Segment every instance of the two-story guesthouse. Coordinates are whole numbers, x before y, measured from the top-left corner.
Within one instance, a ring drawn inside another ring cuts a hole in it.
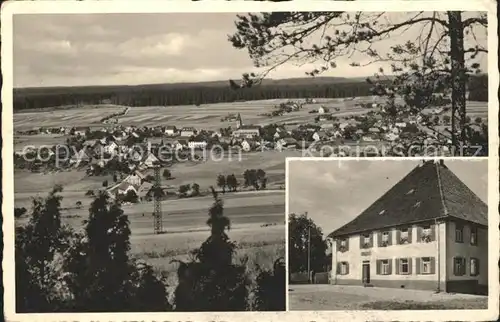
[[[332,241],[332,268],[330,280],[334,284],[354,284],[371,286],[434,290],[447,292],[474,293],[487,293],[488,275],[488,248],[487,205],[475,194],[441,161],[424,161],[352,221],[330,234]]]

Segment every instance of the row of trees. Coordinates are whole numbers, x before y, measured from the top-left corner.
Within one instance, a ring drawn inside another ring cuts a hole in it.
[[[239,182],[234,174],[232,174],[225,176],[221,174],[217,176],[217,186],[222,189],[222,192],[225,193],[227,187],[228,191],[236,192],[238,185],[239,187]]]
[[[250,286],[245,264],[234,264],[233,256],[238,246],[226,235],[231,221],[223,213],[223,202],[212,188],[214,203],[209,210],[207,224],[210,228],[210,235],[203,244],[192,252],[191,260],[179,263],[177,273],[179,282],[175,290],[173,303],[169,302],[165,283],[154,271],[153,267],[142,261],[133,259],[129,254],[131,233],[129,221],[118,203],[112,202],[104,192],[100,192],[90,205],[88,219],[84,221],[84,230],[78,233],[61,222],[62,187],[58,186],[44,199],[34,199],[29,221],[26,225],[16,227],[15,250],[16,311],[20,313],[39,312],[121,312],[196,311],[240,311],[252,309],[264,311],[285,311],[285,268],[282,259],[277,259],[272,270],[261,270],[253,290]]]
[[[243,173],[244,183],[244,187],[253,187],[257,190],[266,189],[268,179],[265,171],[261,169],[248,169]],[[232,192],[236,191],[240,184],[234,174],[231,174],[226,176],[219,174],[216,181],[218,187],[221,188],[223,193],[225,193],[227,189]]]

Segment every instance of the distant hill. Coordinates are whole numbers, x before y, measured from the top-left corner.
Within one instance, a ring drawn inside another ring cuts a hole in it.
[[[69,86],[47,87],[38,87],[14,88],[14,95],[24,96],[39,95],[52,95],[72,93],[76,94],[109,92],[122,91],[151,91],[194,88],[221,87],[229,87],[229,80],[221,80],[219,81],[172,83],[132,85],[120,85],[98,86]],[[304,77],[300,78],[278,79],[264,79],[261,86],[300,86],[323,85],[345,83],[365,82],[365,78],[324,77]]]
[[[131,106],[150,106],[199,105],[215,103],[258,100],[275,99],[332,98],[355,97],[373,95],[372,86],[365,81],[365,77],[352,78],[330,77],[306,77],[302,78],[280,79],[267,79],[263,81],[262,85],[249,88],[230,87],[229,80],[191,83],[152,84],[128,86],[124,85],[108,86],[62,87],[28,88],[20,88],[14,89],[14,110],[37,110],[52,107],[109,104]],[[487,100],[487,75],[471,77],[469,81],[470,92],[476,92],[471,96],[478,100]]]

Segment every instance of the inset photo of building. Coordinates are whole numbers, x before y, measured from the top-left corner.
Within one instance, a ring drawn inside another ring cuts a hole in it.
[[[378,159],[355,160],[351,159],[289,159],[288,164],[287,199],[289,239],[289,310],[454,309],[478,309],[487,307],[488,293],[488,163],[486,159],[423,159],[382,160]]]

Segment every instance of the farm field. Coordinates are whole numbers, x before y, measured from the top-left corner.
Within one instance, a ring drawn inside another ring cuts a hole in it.
[[[488,297],[476,295],[441,293],[437,294],[432,291],[410,290],[391,288],[377,288],[379,287],[368,288],[361,286],[315,285],[289,285],[289,306],[290,310],[397,310],[440,309],[486,309],[488,305]]]
[[[365,114],[372,109],[355,107],[359,103],[383,102],[381,98],[368,96],[364,97],[329,99],[317,99],[316,104],[304,104],[301,110],[280,116],[270,117],[261,115],[272,111],[275,105],[288,101],[283,99],[228,103],[208,104],[197,107],[193,105],[177,106],[162,106],[132,107],[127,114],[118,118],[120,124],[126,126],[143,126],[174,125],[178,127],[185,127],[189,126],[211,130],[217,130],[222,127],[235,126],[234,122],[227,121],[221,122],[221,118],[232,113],[240,113],[244,124],[257,124],[264,125],[272,123],[300,123],[311,122],[316,115],[308,113],[322,105],[329,108],[332,115],[340,117]],[[98,121],[105,116],[123,110],[123,106],[93,106],[43,112],[27,112],[14,114],[14,130],[30,129],[42,126],[48,127],[65,126],[84,126],[99,127],[104,125]],[[468,115],[473,119],[479,116],[487,120],[487,102],[467,102]]]
[[[124,110],[125,106],[107,105],[96,105],[94,106],[85,106],[66,109],[59,109],[47,111],[42,110],[38,111],[22,112],[13,114],[13,122],[15,130],[28,130],[41,127],[80,126],[102,126],[100,120],[104,117]]]
[[[285,179],[285,158],[301,156],[301,151],[293,150],[280,152],[271,150],[262,152],[242,153],[240,159],[237,154],[219,160],[209,160],[198,162],[183,162],[175,164],[168,169],[172,172],[173,180],[163,180],[163,185],[175,186],[186,184],[199,183],[201,192],[216,184],[216,178],[218,174],[235,174],[239,182],[243,182],[243,172],[247,169],[264,169],[268,178],[268,189],[284,187]],[[84,170],[76,170],[44,174],[15,169],[14,178],[15,205],[19,207],[29,205],[31,197],[39,194],[43,196],[50,191],[55,184],[60,184],[64,187],[63,196],[63,207],[73,207],[77,201],[81,201],[84,207],[90,199],[84,195],[87,190],[101,189],[103,180],[113,181],[111,176],[103,176],[95,177],[86,175]]]
[[[38,148],[44,146],[48,146],[52,147],[54,145],[59,144],[63,144],[68,136],[63,135],[59,134],[41,134],[37,135],[14,135],[14,152],[22,152],[25,147],[32,146]]]

